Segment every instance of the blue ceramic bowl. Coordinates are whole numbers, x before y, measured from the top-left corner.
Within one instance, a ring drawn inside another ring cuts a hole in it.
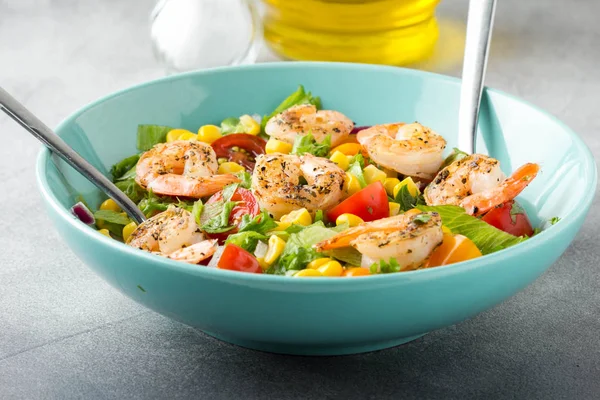
[[[446,267],[395,274],[344,279],[302,279],[219,270],[175,262],[136,250],[102,235],[75,219],[68,211],[80,193],[94,207],[103,199],[99,192],[79,174],[43,149],[37,163],[38,182],[50,217],[68,245],[90,267],[121,292],[149,308],[226,341],[246,347],[280,353],[315,355],[358,353],[398,345],[431,331],[465,320],[500,303],[531,283],[565,251],[581,226],[591,204],[596,185],[596,165],[588,149],[572,131],[549,114],[499,91],[485,90],[477,150],[499,159],[506,174],[526,162],[540,162],[543,171],[519,198],[536,224],[558,215],[562,221],[522,244],[478,259]],[[423,72],[388,67],[324,63],[282,63],[218,69],[172,76],[130,88],[97,101],[74,113],[57,128],[57,133],[86,158],[104,171],[121,159],[135,152],[135,134],[138,123],[159,124],[196,130],[199,126],[246,113],[267,114],[300,84],[323,98],[324,107],[344,112],[359,125],[418,120],[444,135],[450,147],[456,144],[459,80]]]

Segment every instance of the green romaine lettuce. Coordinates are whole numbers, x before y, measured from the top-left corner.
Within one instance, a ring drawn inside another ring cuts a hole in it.
[[[264,133],[264,129],[269,119],[293,106],[301,104],[310,104],[315,105],[317,109],[321,109],[321,101],[319,97],[313,97],[310,92],[306,92],[303,86],[299,84],[299,88],[293,93],[289,96],[280,104],[276,108],[270,115],[264,116],[261,122],[261,129]]]
[[[109,210],[99,210],[94,213],[94,218],[97,220],[102,220],[114,224],[124,226],[130,223],[132,221],[127,216],[121,213],[115,211]]]
[[[365,180],[363,172],[364,166],[364,158],[361,154],[357,154],[350,160],[349,167],[347,171],[356,177],[360,184],[361,188],[363,188],[367,186],[366,180]]]
[[[115,185],[128,197],[135,203],[139,202],[143,199],[147,192],[143,188],[137,184],[133,178],[128,179],[115,182]]]
[[[246,232],[253,231],[264,235],[269,231],[277,227],[277,225],[274,220],[270,216],[266,210],[262,210],[258,216],[254,217],[250,215],[246,214],[242,216],[242,219],[239,225],[239,232]]]
[[[155,145],[159,143],[164,143],[166,140],[166,136],[169,131],[173,129],[173,128],[165,126],[155,125],[138,125],[137,136],[137,146],[138,150],[142,151],[146,151],[150,149]]]
[[[267,236],[255,231],[248,231],[244,232],[240,232],[235,234],[230,235],[227,239],[225,243],[227,244],[231,243],[239,246],[251,253],[256,249],[257,244],[259,240],[267,240]]]
[[[113,181],[119,180],[123,180],[135,177],[135,167],[140,157],[140,154],[135,154],[124,159],[112,166],[110,171]],[[133,176],[131,176],[131,172],[133,169]]]
[[[456,161],[457,161],[464,158],[468,156],[468,153],[466,153],[462,151],[457,148],[453,148],[453,152],[448,156],[447,156],[442,165],[439,169],[442,169]]]
[[[442,223],[454,233],[463,235],[472,240],[479,249],[485,255],[510,247],[524,241],[528,238],[514,236],[498,229],[477,218],[467,214],[463,208],[456,206],[449,205],[437,206],[428,206],[420,205],[415,208],[424,211],[431,211],[439,213],[442,219]]]
[[[291,154],[302,155],[308,153],[320,157],[326,157],[329,153],[331,146],[331,135],[327,135],[322,142],[318,143],[311,133],[306,134],[308,135],[297,136],[294,143]]]

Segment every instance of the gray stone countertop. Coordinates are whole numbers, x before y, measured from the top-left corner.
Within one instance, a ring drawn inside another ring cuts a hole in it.
[[[600,398],[600,261],[598,199],[578,237],[560,260],[530,287],[501,305],[473,319],[433,333],[404,346],[363,355],[323,358],[293,357],[257,352],[226,344],[145,309],[118,293],[82,264],[63,243],[43,211],[34,176],[34,162],[40,145],[3,115],[0,119],[0,244],[0,399],[256,398],[285,399],[314,398],[446,398],[585,399]],[[150,0],[100,1],[48,0],[0,0],[0,85],[20,99],[51,126],[96,97],[164,74],[152,56],[148,34],[148,14],[153,4]],[[597,158],[600,153],[599,71],[600,59],[600,2],[592,0],[554,0],[534,1],[502,0],[499,4],[487,84],[530,101],[560,118],[580,134]],[[448,23],[448,37],[462,34],[467,4],[466,0],[443,0],[438,15]],[[460,62],[433,68],[452,75],[460,74]],[[460,49],[447,56],[460,60]],[[273,56],[263,52],[261,60],[273,60]]]

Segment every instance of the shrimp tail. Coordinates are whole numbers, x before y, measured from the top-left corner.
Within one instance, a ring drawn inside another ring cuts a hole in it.
[[[210,257],[216,252],[217,246],[217,239],[211,240],[205,240],[178,250],[168,255],[168,258],[178,261],[180,261],[192,264],[197,264],[206,259]]]
[[[168,174],[159,176],[148,184],[147,188],[152,190],[154,193],[162,195],[181,196],[196,198],[200,198],[214,194],[223,189],[223,187],[233,183],[239,182],[239,180],[235,175],[229,174],[215,175],[207,177],[203,177],[193,178],[182,175]]]
[[[509,177],[494,189],[469,196],[464,199],[460,205],[465,209],[468,214],[477,216],[485,213],[496,206],[513,199],[521,193],[538,174],[540,167],[537,163],[527,163],[519,168]]]

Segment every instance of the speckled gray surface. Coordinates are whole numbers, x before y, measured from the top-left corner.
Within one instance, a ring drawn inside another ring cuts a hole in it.
[[[42,209],[34,178],[34,162],[39,145],[5,117],[0,115],[0,185],[0,241],[3,250],[0,265],[0,399],[151,398],[451,398],[584,399],[600,398],[600,249],[596,243],[600,232],[597,199],[582,231],[565,255],[528,289],[498,307],[464,323],[431,334],[402,347],[364,355],[327,358],[288,357],[250,351],[216,341],[192,329],[141,308],[107,285],[77,260],[54,231]],[[123,87],[162,75],[153,59],[147,35],[147,16],[153,1],[0,0],[0,83],[52,126],[86,102]],[[557,115],[581,135],[597,157],[600,153],[600,115],[597,104],[600,99],[598,1],[538,1],[500,0],[496,34],[489,69],[488,84],[524,98]],[[459,20],[465,17],[466,0],[444,0],[439,15]],[[451,65],[446,72],[456,75],[459,69]]]

